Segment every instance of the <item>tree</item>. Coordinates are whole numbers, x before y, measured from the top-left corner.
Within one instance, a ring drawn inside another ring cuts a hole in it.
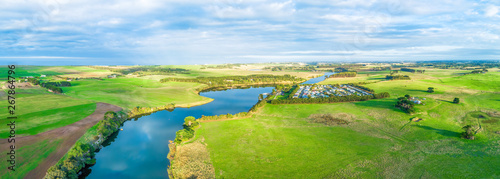
[[[453,103],[458,104],[459,104],[460,101],[459,98],[454,98]]]
[[[411,97],[408,93],[407,95],[406,93],[405,98],[410,99]]]
[[[427,92],[432,93],[434,93],[434,88],[433,87],[429,87],[427,91]]]
[[[183,125],[184,129],[192,130],[192,129],[200,124],[198,123],[200,122],[196,121],[195,117],[191,116],[189,116],[184,119],[185,121]]]
[[[475,132],[472,126],[471,125],[467,125],[462,128],[462,129],[466,130],[461,134],[462,136],[462,138],[473,140],[474,140],[475,136],[474,137],[475,133]]]
[[[259,94],[259,101],[263,99],[263,94]]]
[[[109,111],[105,113],[104,118],[107,119],[115,119],[117,115],[116,113],[112,111]]]

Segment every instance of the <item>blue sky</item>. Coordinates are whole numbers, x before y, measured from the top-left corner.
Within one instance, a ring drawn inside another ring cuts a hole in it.
[[[444,0],[299,0],[277,1],[255,0],[116,0],[0,0],[0,60],[1,64],[66,65],[124,65],[147,64],[206,64],[243,62],[326,61],[429,60],[463,60],[500,59],[500,1]]]

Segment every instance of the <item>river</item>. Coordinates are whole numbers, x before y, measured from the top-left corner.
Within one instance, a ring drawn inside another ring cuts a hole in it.
[[[116,133],[105,142],[102,149],[97,153],[95,157],[97,161],[95,165],[85,168],[80,178],[96,179],[109,178],[146,178],[150,179],[159,178],[168,178],[167,167],[170,163],[166,156],[169,152],[168,141],[175,139],[175,133],[182,129],[182,125],[186,116],[193,116],[198,119],[203,115],[208,116],[232,113],[247,112],[253,105],[257,103],[259,94],[266,93],[270,93],[274,87],[257,87],[259,88],[237,89],[233,89],[220,91],[203,92],[199,95],[214,99],[211,103],[189,108],[177,108],[172,111],[161,111],[135,119],[127,121],[122,126],[123,130]],[[312,84],[322,81],[326,78],[322,76],[321,77],[310,79],[302,84]]]

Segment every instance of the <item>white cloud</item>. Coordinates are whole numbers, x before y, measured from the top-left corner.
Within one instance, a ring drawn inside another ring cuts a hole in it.
[[[132,0],[128,1],[114,0],[105,1],[93,0],[27,0],[23,1],[0,1],[0,53],[12,56],[13,52],[29,56],[56,56],[60,53],[66,53],[59,56],[85,56],[89,52],[98,52],[95,56],[104,55],[117,57],[140,58],[151,63],[159,63],[163,61],[205,63],[210,62],[194,62],[198,60],[234,60],[245,57],[268,57],[299,58],[303,59],[319,57],[326,59],[336,57],[369,58],[370,55],[383,57],[394,56],[407,57],[411,55],[422,56],[426,53],[440,53],[444,56],[454,56],[446,52],[462,48],[486,49],[500,46],[500,27],[497,21],[499,6],[468,0],[408,0],[345,0],[335,1],[313,0],[175,0],[162,1],[150,0]],[[40,16],[43,20],[35,20]],[[453,49],[446,48],[452,45]]]
[[[216,17],[221,18],[245,18],[254,17],[255,15],[255,13],[253,9],[249,7],[243,8],[238,8],[230,6],[228,7],[211,6],[207,8],[207,10],[212,11]]]
[[[121,24],[123,20],[119,18],[110,18],[112,19],[104,20],[97,22],[97,25],[102,26],[115,26]]]
[[[498,13],[500,8],[499,6],[491,5],[489,5],[489,6],[485,8],[485,16],[490,17],[498,16],[497,15]]]

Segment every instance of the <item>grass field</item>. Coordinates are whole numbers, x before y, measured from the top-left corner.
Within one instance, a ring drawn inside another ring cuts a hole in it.
[[[16,135],[33,135],[70,124],[80,120],[93,113],[95,109],[95,102],[88,100],[72,98],[64,95],[56,95],[48,93],[42,88],[32,88],[28,89],[17,89],[18,93],[16,95],[16,115],[18,118],[16,121]],[[2,126],[8,123],[5,119],[10,115],[6,112],[0,114],[1,124]],[[0,128],[0,138],[7,138],[9,130],[6,128]],[[0,104],[0,108],[7,111],[8,102]]]
[[[500,96],[498,72],[460,76],[461,70],[426,70],[426,74],[410,74],[413,80],[389,81],[380,81],[366,85],[378,92],[388,91],[392,98],[350,103],[286,105],[267,105],[252,117],[243,119],[202,123],[202,127],[196,131],[196,142],[206,144],[214,167],[216,178],[380,178],[496,178],[500,176]],[[426,98],[425,105],[417,105],[415,114],[409,115],[393,107],[397,98],[406,94]],[[337,116],[348,116],[350,124],[345,126],[326,126],[322,124],[311,123],[309,117],[313,114],[333,114]],[[483,130],[476,135],[477,139],[472,141],[460,138],[462,127],[469,124],[476,126],[479,120]],[[351,80],[360,81],[368,81],[379,73]],[[418,122],[410,122],[411,117],[419,117],[424,120]],[[426,93],[427,87],[435,87],[435,93]],[[460,98],[461,104],[451,103],[455,97]],[[336,83],[333,79],[322,83]]]
[[[52,76],[57,75],[61,77],[68,77],[72,78],[77,77],[103,77],[114,73],[107,70],[101,70],[88,67],[84,66],[48,66],[50,67],[42,66],[16,66],[15,72],[15,77],[37,76],[46,75],[48,79]],[[6,66],[0,67],[0,71],[5,72],[0,74],[0,79],[6,79],[8,75],[7,71],[10,69]]]
[[[23,178],[27,173],[35,168],[46,158],[54,151],[55,151],[57,146],[60,144],[61,140],[46,140],[44,141],[40,141],[34,144],[22,147],[16,150],[16,166],[15,171],[6,170],[8,166],[7,159],[7,155],[4,155],[9,151],[2,150],[2,155],[0,155],[0,161],[1,159],[0,167],[2,172],[0,174],[0,178],[4,179]]]
[[[192,105],[203,104],[211,101],[212,99],[200,96],[196,93],[196,89],[202,88],[205,84],[175,82],[163,83],[153,80],[134,78],[114,78],[116,79],[92,80],[93,79],[73,81],[71,87],[63,87],[63,90],[67,96],[83,99],[109,103],[112,104],[129,109],[137,106],[146,107],[153,107],[162,106],[167,104],[174,103],[178,106],[186,107]]]

